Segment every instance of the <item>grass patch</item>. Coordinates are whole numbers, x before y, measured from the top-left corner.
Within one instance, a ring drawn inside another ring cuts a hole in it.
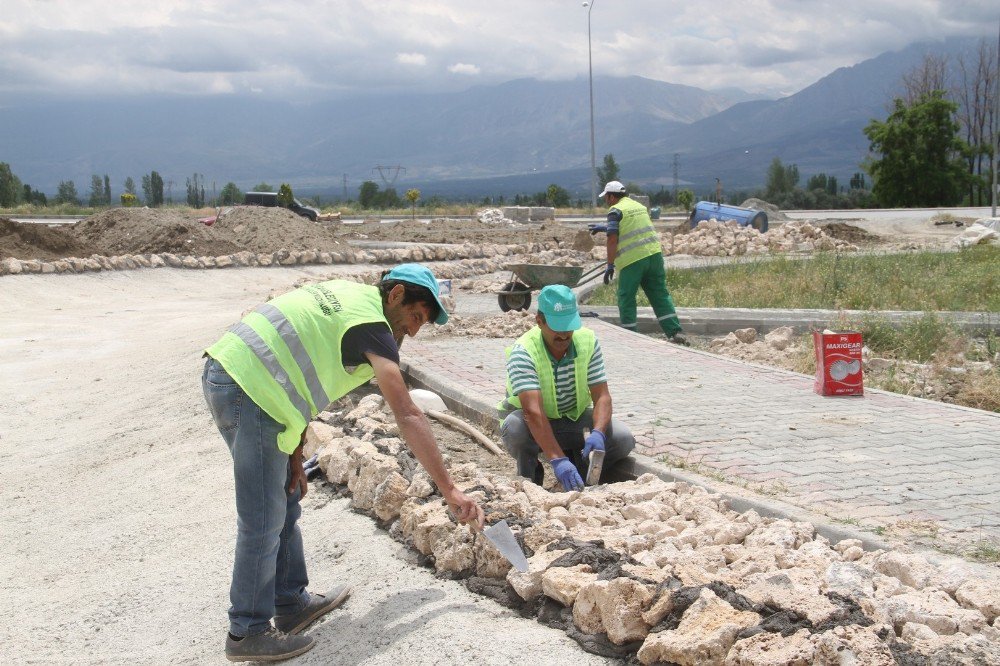
[[[1000,562],[1000,547],[992,543],[985,541],[979,541],[976,545],[966,552],[966,556],[976,561],[993,563]]]
[[[943,311],[1000,311],[1000,273],[995,267],[1000,264],[1000,246],[973,246],[958,252],[939,252],[925,251],[902,254],[847,256],[836,253],[820,253],[809,259],[793,259],[782,256],[766,257],[753,261],[699,269],[670,270],[668,281],[675,303],[688,307],[791,308],[872,310]],[[615,305],[617,300],[614,288],[600,286],[587,302],[596,305]],[[649,305],[644,295],[639,292],[639,305]]]

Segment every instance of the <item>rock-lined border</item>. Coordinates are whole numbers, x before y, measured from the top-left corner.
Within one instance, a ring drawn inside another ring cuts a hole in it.
[[[88,258],[67,258],[53,261],[27,260],[8,258],[0,260],[0,275],[76,273],[153,268],[216,269],[220,268],[383,263],[438,261],[530,255],[560,249],[557,241],[512,245],[487,244],[481,245],[469,243],[451,246],[420,245],[412,247],[367,250],[351,249],[331,252],[316,250],[295,251],[281,250],[271,253],[253,253],[246,251],[229,255],[213,256],[179,255],[168,253],[108,256],[94,255]]]
[[[462,580],[466,586],[552,626],[562,628],[588,651],[607,656],[638,659],[642,664],[896,664],[1000,664],[1000,581],[959,560],[936,566],[920,555],[881,550],[865,552],[854,538],[831,544],[809,524],[730,510],[726,499],[691,484],[664,481],[648,473],[633,481],[568,493],[550,493],[530,482],[478,471],[471,463],[450,469],[458,485],[482,503],[489,522],[507,519],[529,558],[529,572],[517,573],[488,542],[456,524],[430,480],[406,448],[379,395],[369,395],[350,411],[324,414],[307,429],[306,455],[317,454],[326,478],[349,497],[353,509],[375,516],[391,535],[418,551],[438,575]]]

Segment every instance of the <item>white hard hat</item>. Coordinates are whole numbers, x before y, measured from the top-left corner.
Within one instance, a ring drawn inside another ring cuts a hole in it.
[[[610,181],[605,185],[604,189],[599,196],[602,197],[609,193],[618,194],[622,194],[627,191],[625,186],[621,182],[617,181]]]

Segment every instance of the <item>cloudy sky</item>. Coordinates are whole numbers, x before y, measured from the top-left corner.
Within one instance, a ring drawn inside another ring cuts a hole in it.
[[[453,90],[519,78],[566,79],[587,75],[589,10],[594,75],[635,75],[709,89],[729,87],[771,94],[794,93],[836,69],[918,41],[970,35],[996,39],[1000,8],[996,0],[723,0],[712,2],[668,0],[596,0],[588,8],[579,0],[362,0],[346,1],[170,0],[123,2],[90,0],[4,0],[0,21],[0,104],[20,96],[145,93],[282,95],[290,92],[316,94],[386,90]]]

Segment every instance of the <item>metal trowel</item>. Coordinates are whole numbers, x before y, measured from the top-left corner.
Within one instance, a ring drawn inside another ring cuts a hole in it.
[[[598,484],[601,476],[605,455],[605,451],[597,450],[592,450],[589,455],[588,469],[585,481],[586,486],[593,486]]]
[[[527,572],[529,568],[526,556],[517,541],[506,520],[501,520],[493,525],[484,529],[483,534],[498,551],[520,572]]]

